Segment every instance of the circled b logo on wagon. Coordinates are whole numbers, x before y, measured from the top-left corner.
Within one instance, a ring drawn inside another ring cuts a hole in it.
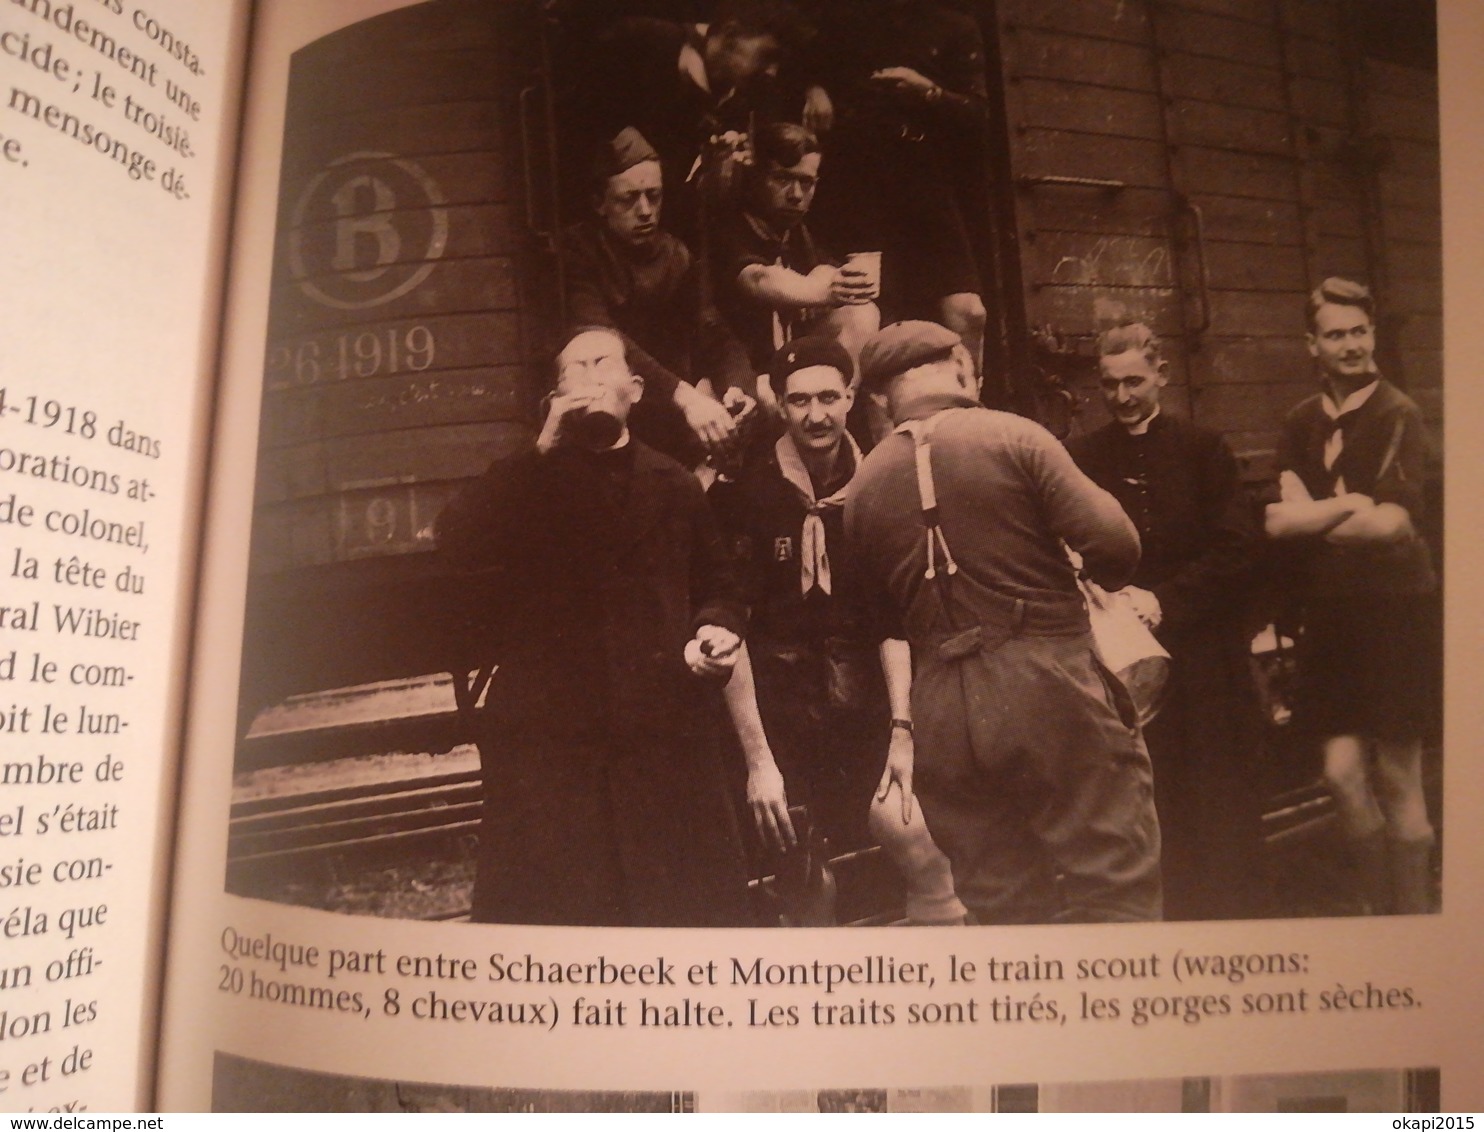
[[[339,310],[359,310],[383,305],[410,293],[427,279],[447,248],[448,217],[443,194],[432,178],[413,161],[382,152],[357,152],[340,157],[308,182],[295,205],[288,241],[289,270],[302,293],[319,303]]]

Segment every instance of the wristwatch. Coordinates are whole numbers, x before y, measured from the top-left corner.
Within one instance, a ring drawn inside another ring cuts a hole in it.
[[[914,733],[913,723],[910,719],[896,718],[892,718],[891,723],[891,729],[900,729],[911,735]]]

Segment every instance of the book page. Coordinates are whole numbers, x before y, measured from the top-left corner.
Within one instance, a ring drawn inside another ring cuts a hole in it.
[[[1165,835],[1161,900],[1136,883],[1115,893],[1070,849],[1044,862],[1025,846],[1059,840],[1035,806],[1005,819],[1001,793],[943,790],[931,718],[913,698],[919,808],[860,830],[870,798],[840,816],[787,748],[802,731],[824,752],[860,723],[847,711],[812,731],[775,708],[794,694],[807,712],[846,694],[779,645],[754,596],[748,647],[761,723],[788,795],[744,765],[761,751],[743,713],[729,726],[700,641],[682,660],[660,581],[674,568],[705,591],[708,524],[639,406],[681,414],[675,461],[697,467],[730,546],[808,596],[847,557],[802,527],[763,538],[726,490],[753,482],[718,442],[705,461],[686,446],[728,428],[659,371],[684,368],[640,322],[625,323],[613,263],[683,279],[687,253],[712,265],[708,295],[744,357],[738,383],[696,361],[689,375],[743,412],[772,393],[809,420],[802,369],[860,370],[868,395],[882,351],[918,349],[862,323],[926,313],[958,329],[915,362],[979,357],[983,403],[1034,416],[1076,453],[1122,417],[1097,348],[1100,330],[1142,322],[1164,343],[1151,438],[1184,419],[1219,434],[1256,523],[1281,499],[1284,417],[1317,388],[1321,330],[1304,315],[1309,290],[1330,276],[1365,277],[1378,294],[1370,352],[1442,459],[1396,453],[1419,526],[1438,509],[1443,481],[1471,482],[1472,391],[1456,375],[1472,341],[1467,66],[1456,51],[1478,17],[1444,0],[1436,40],[1338,24],[1336,5],[1028,5],[870,4],[881,21],[913,11],[930,80],[831,5],[806,5],[832,32],[775,70],[785,121],[824,122],[815,85],[832,93],[833,125],[815,149],[720,87],[778,64],[760,45],[678,25],[710,5],[628,5],[646,23],[618,25],[606,7],[437,0],[421,4],[264,5],[253,71],[207,559],[159,1103],[167,1108],[943,1110],[1420,1110],[1478,1106],[1470,936],[1480,916],[1471,737],[1482,723],[1465,684],[1476,620],[1470,502],[1450,492],[1440,543],[1448,635],[1403,656],[1446,663],[1444,711],[1425,725],[1417,777],[1381,800],[1388,821],[1409,820],[1415,884],[1369,892],[1335,767],[1329,783],[1296,678],[1313,674],[1277,599],[1296,575],[1271,561],[1226,688],[1262,711],[1234,775],[1193,781],[1156,758],[1152,793],[1100,827],[1127,841],[1153,805]],[[581,427],[541,397],[611,363],[614,338],[592,324],[623,327],[618,443],[607,471],[564,462]],[[828,524],[833,480],[810,477],[804,423],[761,444],[785,503]],[[968,572],[997,545],[945,520],[926,564]],[[932,157],[934,129],[983,113],[983,167]],[[997,677],[1038,703],[1026,675],[1047,662],[1028,619],[1003,635],[1025,655]],[[868,796],[909,729],[882,716],[869,737]],[[687,161],[670,81],[706,111],[704,154]],[[864,422],[858,483],[910,449]],[[923,553],[922,510],[912,503],[873,543]],[[994,711],[1025,711],[988,696],[963,725],[982,761]],[[988,613],[974,640],[913,641],[921,683],[926,646],[991,656]],[[1239,711],[1195,713],[1194,752],[1220,743]],[[1047,708],[1015,734],[1034,749],[1077,713]],[[960,481],[940,436],[930,458],[945,515]],[[864,121],[886,155],[878,168],[846,143]],[[450,568],[469,544],[504,573]],[[687,731],[691,703],[710,698],[712,725]],[[879,194],[839,195],[844,168]],[[807,850],[768,853],[786,825]],[[872,42],[877,70],[848,54]],[[1121,764],[1146,766],[1142,737]],[[934,840],[910,841],[914,813]]]
[[[247,5],[38,1],[7,4],[0,18],[0,237],[6,266],[0,305],[0,580],[0,934],[0,1107],[8,1111],[119,1111],[146,1104],[151,1080],[180,724],[225,242]]]

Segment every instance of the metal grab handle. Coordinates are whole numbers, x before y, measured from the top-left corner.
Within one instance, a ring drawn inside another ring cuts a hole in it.
[[[1022,188],[1032,188],[1038,186],[1056,186],[1088,188],[1114,193],[1119,192],[1128,187],[1126,182],[1110,179],[1048,174],[1049,175],[1021,175],[1016,181]]]
[[[521,145],[521,161],[525,200],[525,211],[527,227],[534,236],[549,241],[552,237],[550,229],[541,227],[536,214],[536,183],[532,163],[532,144],[530,118],[528,107],[529,97],[538,91],[538,86],[533,84],[522,89],[519,94],[518,111]]]
[[[1203,213],[1199,206],[1188,197],[1180,193],[1176,198],[1178,209],[1192,218],[1201,314],[1199,322],[1192,330],[1193,335],[1201,335],[1209,329],[1212,319],[1209,273],[1206,251]]]

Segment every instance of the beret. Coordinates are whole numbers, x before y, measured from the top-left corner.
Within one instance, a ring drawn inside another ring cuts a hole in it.
[[[787,343],[775,353],[769,364],[768,372],[773,390],[777,396],[782,397],[786,380],[791,374],[813,366],[828,366],[840,371],[848,384],[851,380],[855,367],[850,355],[837,339],[823,335],[805,335]]]
[[[881,329],[866,342],[860,354],[862,385],[866,390],[879,392],[891,379],[917,366],[946,358],[961,342],[959,335],[936,322],[909,320],[891,324]]]

